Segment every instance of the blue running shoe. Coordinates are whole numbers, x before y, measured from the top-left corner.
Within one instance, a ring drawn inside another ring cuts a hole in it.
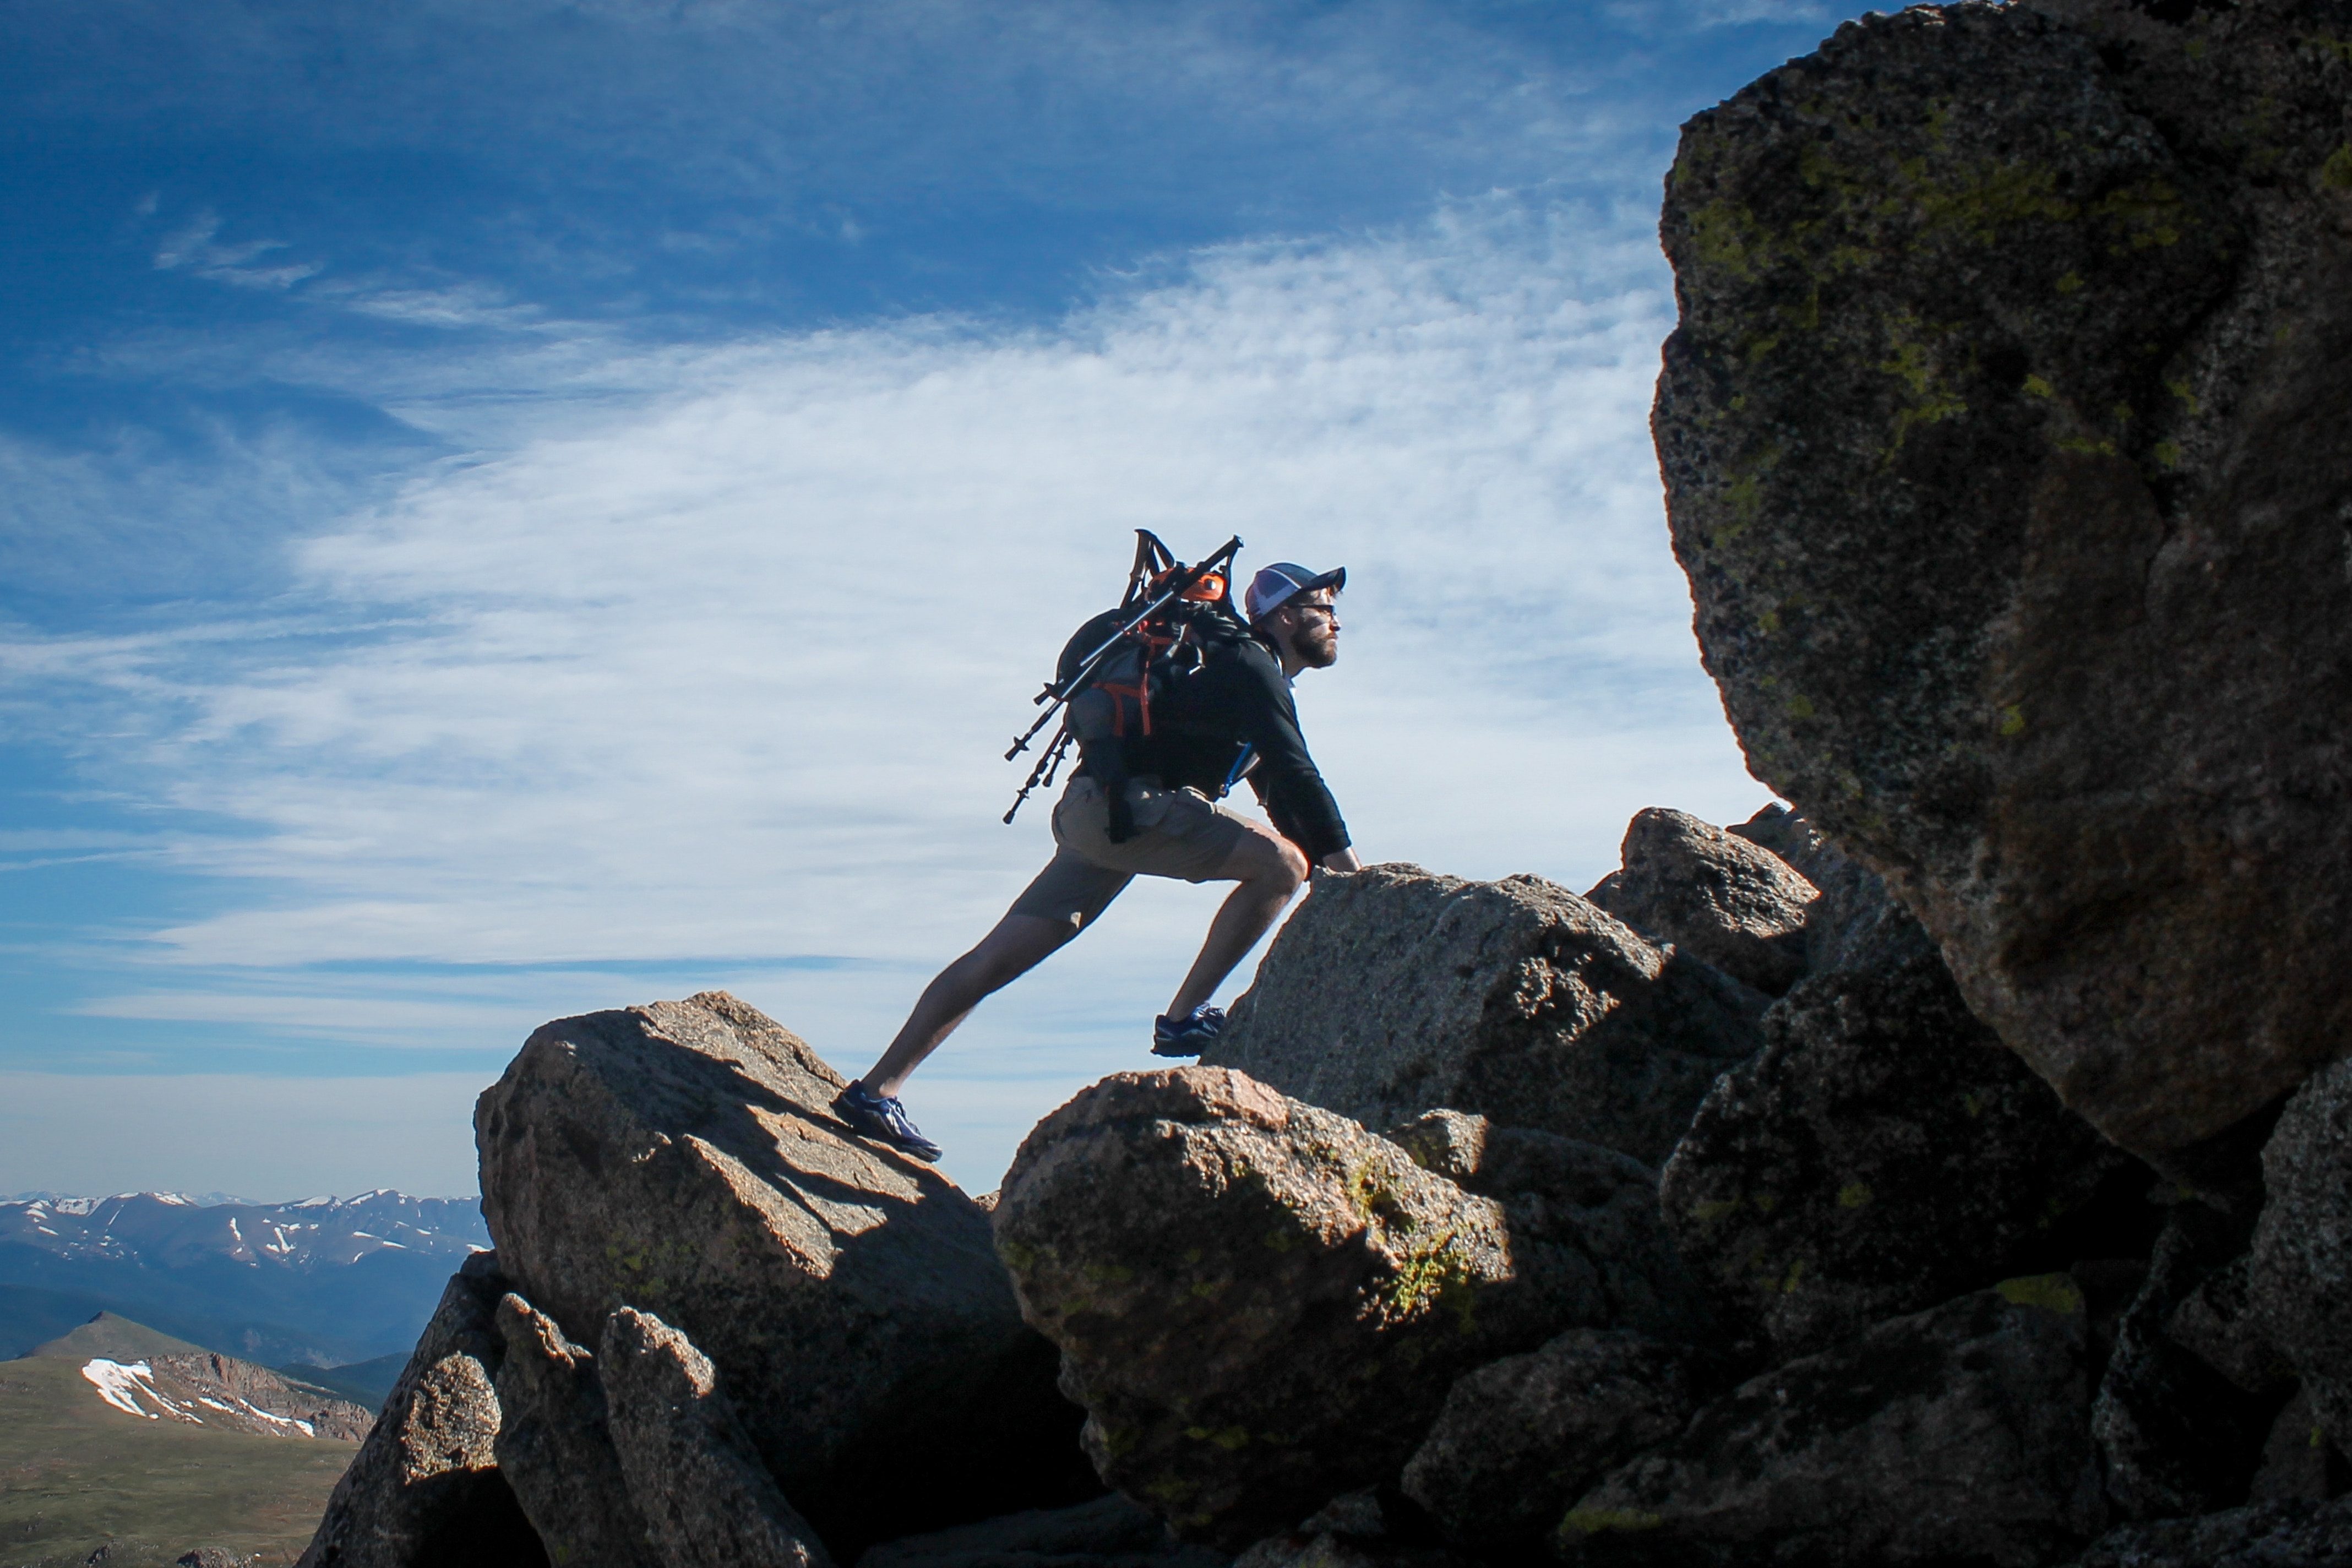
[[[1151,1055],[1172,1058],[1196,1057],[1219,1037],[1226,1018],[1223,1012],[1213,1005],[1202,1005],[1183,1019],[1163,1015],[1155,1020]]]
[[[923,1135],[908,1116],[902,1101],[897,1098],[872,1095],[858,1080],[852,1080],[832,1103],[832,1111],[858,1134],[890,1146],[920,1160],[934,1163],[941,1159],[943,1148]]]

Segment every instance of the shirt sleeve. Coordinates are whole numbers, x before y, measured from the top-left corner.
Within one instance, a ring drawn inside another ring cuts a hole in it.
[[[1298,725],[1293,695],[1270,654],[1235,661],[1241,666],[1238,716],[1260,759],[1249,780],[1277,831],[1298,846],[1313,864],[1351,845],[1348,830],[1333,797],[1307,750]]]

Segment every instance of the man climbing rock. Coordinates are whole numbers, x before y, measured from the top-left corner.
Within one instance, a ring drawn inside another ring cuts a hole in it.
[[[1150,731],[1090,744],[1052,816],[1056,854],[979,944],[946,967],[925,989],[901,1030],[870,1070],[835,1100],[833,1110],[856,1131],[928,1161],[942,1152],[915,1127],[898,1097],[907,1079],[983,999],[1027,972],[1091,923],[1137,874],[1238,884],[1216,913],[1198,956],[1153,1031],[1152,1054],[1192,1058],[1216,1037],[1224,1017],[1208,998],[1280,914],[1314,868],[1340,873],[1360,868],[1342,818],[1303,741],[1289,685],[1298,671],[1334,664],[1340,625],[1334,599],[1345,585],[1345,568],[1319,574],[1283,562],[1258,572],[1244,595],[1248,624],[1214,644]],[[1270,827],[1222,805],[1222,796],[1246,776],[1274,824]]]

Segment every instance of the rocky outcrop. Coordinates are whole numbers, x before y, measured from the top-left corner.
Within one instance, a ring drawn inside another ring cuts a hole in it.
[[[1658,1172],[1614,1151],[1532,1129],[1496,1126],[1486,1118],[1438,1110],[1389,1131],[1387,1137],[1418,1164],[1472,1193],[1497,1200],[1517,1248],[1567,1249],[1599,1285],[1601,1321],[1679,1342],[1695,1343],[1711,1339],[1718,1328],[1699,1283],[1685,1268],[1659,1215]]]
[[[1449,1539],[1465,1550],[1522,1559],[1539,1553],[1567,1509],[1608,1469],[1679,1432],[1696,1407],[1701,1381],[1692,1375],[1690,1352],[1633,1332],[1580,1329],[1564,1333],[1534,1352],[1493,1362],[1455,1382],[1435,1423],[1402,1473],[1402,1489],[1441,1524]]]
[[[644,1538],[665,1568],[832,1568],[825,1548],[779,1489],[726,1395],[719,1389],[715,1367],[683,1333],[652,1315],[624,1307],[608,1318],[601,1342],[602,1375],[610,1407],[609,1429],[631,1505],[644,1523]]]
[[[495,1316],[500,1355],[495,1384],[500,1411],[494,1451],[498,1465],[557,1568],[664,1568],[664,1561],[649,1545],[645,1520],[634,1504],[607,1426],[605,1392],[593,1353],[567,1340],[557,1323],[510,1291],[499,1299]]]
[[[2174,1338],[2169,1330],[2201,1282],[2214,1275],[2214,1263],[2243,1244],[2243,1231],[2200,1204],[2185,1204],[2174,1209],[2156,1244],[2145,1280],[2116,1325],[2093,1411],[2092,1432],[2101,1449],[2107,1494],[2117,1519],[2149,1520],[2208,1511],[2245,1501],[2279,1400],[2242,1390]]]
[[[858,1561],[857,1568],[1228,1568],[1231,1557],[1209,1548],[1180,1542],[1158,1516],[1115,1492],[1092,1501],[1056,1510],[1031,1510],[876,1545]]]
[[[2352,826],[2338,715],[2352,706],[2352,583],[2342,570],[2344,475],[2352,466],[2352,245],[2346,240],[2347,69],[2332,11],[2294,0],[2231,6],[2045,0],[2036,5],[1964,4],[1865,17],[1685,126],[1661,224],[1681,303],[1654,414],[1675,552],[1693,585],[1699,642],[1754,773],[1893,884],[1940,943],[1970,1007],[2113,1141],[2152,1157],[2176,1154],[2255,1114],[2352,1042]]]
[[[1777,854],[1681,811],[1650,807],[1634,816],[1622,845],[1622,866],[1586,894],[1587,900],[1654,939],[1667,942],[1767,994],[1780,996],[1804,973],[1807,963],[1806,921],[1819,890]]]
[[[2248,1292],[2252,1308],[2268,1340],[2300,1375],[2317,1422],[2338,1448],[2352,1452],[2352,1061],[2316,1073],[2288,1103],[2262,1156],[2266,1196],[2249,1260]]]
[[[504,1353],[494,1314],[504,1289],[494,1253],[472,1257],[453,1279],[368,1437],[334,1489],[318,1531],[300,1561],[300,1568],[418,1568],[443,1563],[452,1568],[526,1568],[547,1562],[546,1553],[499,1468],[495,1449],[501,1419],[495,1382]]]
[[[1709,1286],[1728,1320],[1783,1359],[1828,1347],[1883,1318],[1911,1311],[2002,1276],[2016,1252],[2090,1196],[2122,1159],[1970,1015],[1932,952],[1892,970],[1840,972],[1806,980],[1768,1015],[1766,1049],[1718,1079],[1664,1173],[1661,1206],[1683,1258]]]
[[[2022,1565],[2062,1562],[2103,1524],[2097,1458],[2088,1436],[2089,1367],[2081,1295],[2064,1275],[2020,1280],[1874,1327],[1854,1342],[1769,1372],[1702,1408],[1678,1436],[1609,1476],[1565,1513],[1556,1544],[1570,1564],[1803,1563],[1811,1568],[1884,1568],[1966,1563]]]
[[[803,1041],[723,992],[557,1021],[538,1030],[477,1109],[485,1213],[514,1288],[579,1345],[595,1344],[616,1310],[634,1307],[679,1329],[717,1366],[769,1471],[836,1553],[854,1556],[883,1519],[901,1531],[986,1516],[1024,1502],[1063,1503],[1096,1489],[1075,1447],[1079,1415],[1055,1393],[1053,1349],[1025,1326],[990,1244],[987,1215],[932,1168],[850,1135],[825,1110],[843,1081]]]
[[[1468,1568],[1468,1563],[1408,1528],[1401,1530],[1381,1491],[1367,1489],[1339,1496],[1294,1527],[1257,1542],[1235,1560],[1234,1568]]]
[[[1659,948],[1584,900],[1533,876],[1475,883],[1394,864],[1324,880],[1281,930],[1203,1065],[1234,1068],[1291,1096],[1373,1127],[1390,1126],[1437,1107],[1483,1114],[1612,1148],[1654,1164],[1669,1153],[1715,1076],[1758,1047],[1756,1021],[1768,999],[1685,952]]]
[[[1026,1139],[1003,1185],[994,1233],[1028,1319],[1063,1349],[1063,1386],[1088,1410],[1084,1441],[1104,1479],[1164,1515],[1186,1536],[1234,1550],[1298,1520],[1328,1497],[1394,1476],[1461,1373],[1579,1324],[1607,1323],[1612,1307],[1597,1269],[1576,1249],[1514,1237],[1502,1205],[1417,1166],[1402,1149],[1328,1111],[1286,1098],[1228,1068],[1192,1068],[1108,1078],[1049,1117]]]

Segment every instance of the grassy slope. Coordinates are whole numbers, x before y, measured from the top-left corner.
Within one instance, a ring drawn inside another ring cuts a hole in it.
[[[68,1358],[0,1362],[0,1568],[78,1568],[99,1543],[114,1542],[109,1568],[165,1564],[194,1548],[215,1545],[242,1555],[260,1553],[264,1563],[291,1563],[309,1540],[333,1484],[356,1450],[356,1444],[269,1438],[128,1415],[105,1405],[79,1373],[80,1362]]]

